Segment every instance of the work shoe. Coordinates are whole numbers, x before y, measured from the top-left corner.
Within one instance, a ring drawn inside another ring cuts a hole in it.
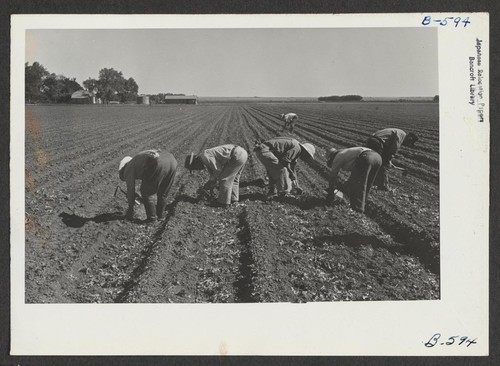
[[[214,202],[213,202],[208,205],[209,207],[220,208],[224,208],[224,209],[229,207],[230,205],[225,203],[221,203],[216,201]]]
[[[281,192],[278,194],[278,198],[282,199],[295,197],[292,193],[288,192]]]
[[[277,195],[277,191],[276,187],[270,187],[267,193],[267,196],[273,196]]]
[[[361,209],[361,208],[353,206],[349,207],[354,211],[356,211],[356,212],[364,214],[364,210]]]

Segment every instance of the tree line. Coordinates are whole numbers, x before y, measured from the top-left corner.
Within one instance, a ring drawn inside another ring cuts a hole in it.
[[[341,102],[356,101],[360,101],[363,99],[362,96],[358,95],[345,95],[341,96],[335,96],[319,97],[318,99],[319,101],[332,102]]]
[[[33,62],[33,64],[25,63],[25,99],[26,103],[69,103],[71,100],[71,95],[76,91],[84,89],[93,94],[96,98],[100,98],[103,103],[113,101],[117,101],[123,103],[136,100],[138,92],[138,85],[132,77],[126,79],[121,72],[110,68],[104,68],[99,71],[98,79],[89,78],[83,82],[83,87],[77,82],[75,78],[69,78],[63,75],[57,75],[48,71],[44,66],[37,62]]]

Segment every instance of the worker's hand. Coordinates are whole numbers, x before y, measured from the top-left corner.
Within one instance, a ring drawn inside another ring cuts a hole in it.
[[[256,141],[255,139],[254,147],[253,151],[258,151],[262,150],[262,146],[263,140],[259,139],[257,139]]]
[[[216,183],[214,181],[210,180],[208,181],[204,184],[203,189],[207,190],[208,191],[212,191],[215,187]]]
[[[197,192],[199,199],[205,200],[209,200],[213,199],[213,192],[205,189],[202,187],[200,187]]]
[[[334,204],[339,204],[346,203],[344,198],[344,194],[338,189],[336,188],[330,187],[326,190],[327,194],[326,199],[327,203]]]
[[[158,159],[159,157],[159,151],[161,150],[152,149],[154,150],[148,150],[147,153],[150,158],[154,159]]]
[[[296,185],[296,177],[295,173],[291,170],[289,170],[289,176],[291,180],[293,183],[294,184]]]
[[[303,189],[299,187],[296,186],[295,189],[295,193],[298,195],[302,195],[303,193]]]

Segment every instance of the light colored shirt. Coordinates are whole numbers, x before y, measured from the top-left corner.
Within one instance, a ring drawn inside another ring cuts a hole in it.
[[[298,118],[297,114],[293,113],[288,113],[283,116],[283,119],[287,122],[289,122],[295,119],[299,119]]]
[[[372,150],[364,147],[353,147],[339,150],[334,159],[331,166],[330,171],[330,177],[332,181],[336,181],[336,179],[341,169],[342,170],[347,171],[351,171],[354,166],[354,164],[359,155],[365,151]]]
[[[388,128],[377,131],[372,135],[378,137],[384,142],[384,149],[388,155],[392,158],[399,150],[406,136],[406,132],[400,129],[394,128]],[[392,139],[393,134],[395,134],[395,138]]]
[[[276,137],[278,138],[271,139],[264,142],[265,145],[269,146],[271,152],[279,158],[281,162],[288,163],[294,163],[300,155],[301,149],[299,142],[295,139],[286,137]]]
[[[200,157],[204,165],[207,169],[210,175],[210,181],[216,181],[222,171],[225,164],[230,160],[232,150],[237,146],[233,144],[226,144],[223,145],[204,150],[200,155]]]

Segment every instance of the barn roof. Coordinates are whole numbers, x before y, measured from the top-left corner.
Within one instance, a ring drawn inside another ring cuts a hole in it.
[[[175,99],[173,100],[178,99],[180,100],[185,99],[197,99],[197,96],[193,95],[189,96],[170,96],[166,95],[164,99]]]

